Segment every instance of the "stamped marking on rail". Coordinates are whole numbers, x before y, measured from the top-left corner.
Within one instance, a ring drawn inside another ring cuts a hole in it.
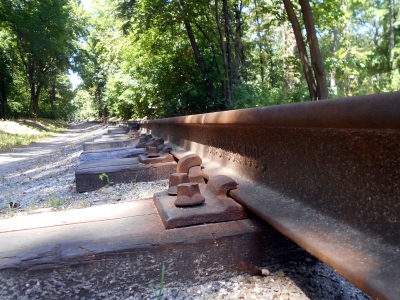
[[[221,158],[230,162],[241,165],[246,166],[252,167],[256,169],[260,168],[264,173],[267,169],[267,161],[265,153],[265,150],[261,147],[254,145],[244,144],[239,142],[235,142],[230,139],[223,139],[219,138],[217,139],[208,139],[207,142],[208,147],[206,151],[216,159]]]

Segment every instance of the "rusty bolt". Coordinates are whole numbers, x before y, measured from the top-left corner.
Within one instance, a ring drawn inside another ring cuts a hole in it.
[[[199,205],[205,202],[205,198],[201,195],[198,183],[182,183],[184,184],[179,184],[177,187],[177,198],[174,203],[176,207],[185,207]]]
[[[192,183],[204,183],[201,166],[194,166],[190,168],[188,173],[189,181]]]
[[[135,146],[137,147],[135,148],[144,148],[148,146],[152,147],[156,147],[160,145],[160,144],[164,144],[164,140],[161,138],[152,138],[145,142],[141,142]]]
[[[147,135],[140,137],[139,142],[140,143],[144,143],[148,141],[152,138],[152,135],[151,134],[147,134]]]
[[[157,148],[155,147],[148,147],[150,146],[146,147],[146,156],[149,157],[156,157],[160,156],[157,151]]]
[[[169,176],[169,185],[168,194],[171,195],[177,195],[177,186],[180,184],[185,183],[189,183],[189,179],[187,174],[185,173],[174,173]]]

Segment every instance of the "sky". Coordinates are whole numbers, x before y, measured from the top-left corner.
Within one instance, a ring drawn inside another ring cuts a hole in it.
[[[92,0],[81,0],[81,2],[86,9],[90,9],[92,2]]]
[[[79,74],[74,72],[71,70],[69,70],[68,75],[68,76],[74,90],[79,84],[83,83],[82,82],[82,80],[79,75]],[[89,10],[90,10],[92,4],[92,0],[81,0],[81,2],[86,9]]]
[[[72,88],[75,89],[78,85],[82,83],[82,80],[78,74],[79,73],[76,73],[71,70],[70,69],[68,73],[67,77],[68,76],[70,81],[72,85]]]

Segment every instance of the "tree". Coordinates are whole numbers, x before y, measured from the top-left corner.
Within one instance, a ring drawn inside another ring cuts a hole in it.
[[[183,22],[187,32],[189,40],[191,45],[198,65],[204,80],[206,86],[208,91],[209,96],[212,102],[215,103],[217,99],[216,93],[213,85],[209,78],[206,66],[201,56],[199,48],[194,35],[193,32],[192,27],[189,21],[184,16],[183,21]],[[184,2],[183,0],[179,0],[180,6],[180,7],[184,12]]]
[[[31,103],[31,109],[34,116],[38,117],[40,94],[52,70],[57,69],[66,71],[70,65],[69,60],[76,49],[74,40],[79,38],[79,32],[80,28],[73,16],[72,5],[70,1],[66,0],[36,0],[32,1],[14,0],[1,0],[1,9],[4,21],[11,33],[15,36],[19,57],[23,65],[29,84]]]
[[[3,40],[3,44],[0,44],[0,86],[2,109],[2,115],[4,120],[8,119],[7,108],[7,99],[8,89],[10,88],[12,81],[11,71],[12,65],[12,60],[10,56],[13,54],[10,43],[10,37],[5,34],[0,32],[0,36]]]
[[[92,14],[92,21],[89,26],[91,34],[85,41],[85,50],[75,57],[76,67],[84,81],[83,88],[91,95],[80,99],[95,100],[99,116],[140,117],[156,118],[237,108],[324,99],[328,97],[328,82],[333,97],[393,90],[400,85],[398,46],[399,27],[397,21],[397,0],[300,1],[234,0],[195,1],[191,0],[166,1],[158,0],[97,0],[97,7]]]
[[[308,60],[308,57],[304,41],[302,36],[300,24],[294,11],[292,2],[289,0],[284,0],[284,4],[290,21],[291,21],[296,40],[304,74],[307,82],[311,100],[324,99],[328,99],[328,89],[326,79],[325,69],[320,50],[316,33],[313,16],[309,2],[309,0],[299,0],[301,7],[302,14],[307,34],[308,45],[310,50],[311,62],[314,73],[311,72],[310,64]]]
[[[289,19],[292,25],[293,31],[295,36],[301,62],[304,74],[306,79],[311,100],[318,100],[317,86],[315,83],[314,77],[311,69],[306,48],[301,31],[301,27],[293,8],[293,3],[289,0],[283,0]]]

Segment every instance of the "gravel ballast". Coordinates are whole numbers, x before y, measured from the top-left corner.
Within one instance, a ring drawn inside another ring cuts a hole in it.
[[[74,170],[79,163],[79,156],[82,152],[84,142],[92,141],[107,131],[106,127],[95,123],[74,124],[67,132],[30,146],[16,148],[0,153],[0,180],[1,184],[0,203],[0,219],[47,212],[82,208],[109,203],[116,203],[151,198],[154,193],[167,189],[168,181],[146,182],[122,184],[117,184],[91,192],[81,194],[76,192]],[[264,269],[264,275],[254,276],[243,274],[229,278],[186,286],[178,282],[168,282],[162,293],[165,299],[362,299],[371,299],[340,276],[333,270],[305,252],[302,257],[279,264],[259,267]],[[59,271],[53,271],[51,280],[46,277],[35,276],[25,277],[27,273],[23,273],[20,278],[7,278],[0,275],[0,299],[152,299],[152,291],[150,287],[143,287],[139,289],[132,289],[126,286],[107,291],[94,290],[86,296],[78,296],[61,282]],[[22,289],[14,289],[16,281],[27,282]]]

